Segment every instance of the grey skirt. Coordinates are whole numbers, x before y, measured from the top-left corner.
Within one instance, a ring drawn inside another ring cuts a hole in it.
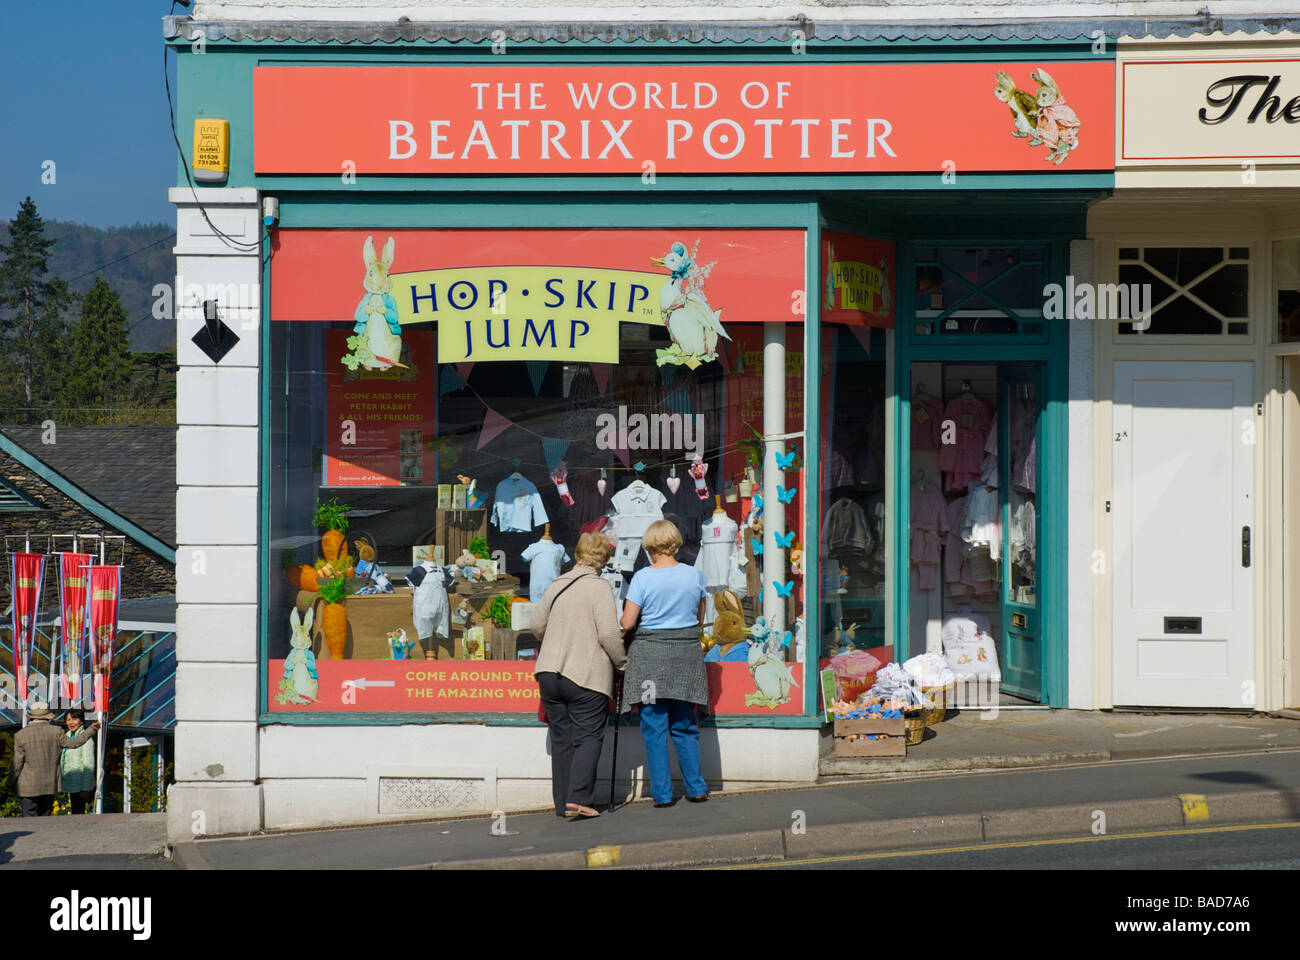
[[[707,706],[708,702],[707,676],[697,627],[671,630],[638,630],[629,648],[628,661],[624,676],[622,712],[628,712],[636,705],[664,700],[679,700]]]

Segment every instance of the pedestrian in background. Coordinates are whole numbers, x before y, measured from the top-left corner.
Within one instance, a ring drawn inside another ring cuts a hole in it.
[[[78,747],[63,750],[60,756],[60,791],[70,794],[72,814],[84,814],[93,812],[92,807],[95,784],[96,745],[94,736]],[[69,710],[65,718],[67,729],[66,738],[74,738],[84,725],[84,711],[79,709]]]
[[[646,529],[642,542],[652,564],[635,573],[630,583],[621,620],[623,629],[637,629],[631,645],[625,679],[624,711],[630,710],[634,700],[640,703],[639,715],[652,797],[656,808],[674,804],[667,740],[671,735],[689,802],[702,802],[708,799],[708,788],[701,771],[696,707],[708,705],[707,678],[700,641],[700,625],[704,615],[707,596],[703,571],[675,559],[684,539],[676,526],[668,520],[657,520]]]
[[[623,670],[627,660],[613,594],[608,583],[599,576],[612,552],[612,545],[602,534],[582,534],[575,549],[576,566],[553,580],[531,616],[531,629],[541,644],[535,671],[551,737],[553,799],[557,816],[582,819],[600,816],[593,806],[597,767],[614,687],[614,670]]]
[[[63,730],[52,725],[53,715],[46,704],[37,702],[29,709],[27,726],[16,733],[14,739],[14,756],[10,777],[17,778],[16,785],[22,816],[47,816],[52,813],[55,796],[60,790],[60,752],[76,748],[88,742],[100,725],[95,721],[71,737],[65,735]]]

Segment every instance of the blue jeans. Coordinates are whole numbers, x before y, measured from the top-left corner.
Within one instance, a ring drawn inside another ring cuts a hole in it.
[[[656,803],[668,803],[673,797],[668,745],[668,738],[671,733],[687,796],[705,796],[709,791],[701,772],[698,731],[695,704],[684,701],[667,699],[640,706],[639,715],[652,797]]]

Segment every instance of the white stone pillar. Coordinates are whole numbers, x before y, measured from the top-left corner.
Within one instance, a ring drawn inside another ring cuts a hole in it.
[[[785,450],[785,440],[767,439],[764,444],[763,493],[764,504],[763,523],[762,594],[762,613],[769,627],[779,635],[786,629],[787,600],[779,597],[774,587],[774,582],[785,583],[788,551],[777,546],[775,536],[786,532],[785,514],[786,506],[777,499],[777,484],[783,484],[784,474],[777,465],[776,454]],[[782,323],[765,323],[764,329],[763,376],[763,433],[765,438],[779,437],[786,433],[786,413],[787,393],[785,335],[787,326]]]
[[[181,188],[170,189],[170,199],[177,207],[175,314],[177,321],[177,589],[175,782],[168,791],[168,831],[171,842],[224,833],[246,833],[262,826],[262,800],[258,766],[258,456],[261,256],[257,243],[261,230],[257,191],[251,188]],[[216,299],[220,319],[239,337],[238,343],[216,364],[191,341],[204,324],[202,301]]]

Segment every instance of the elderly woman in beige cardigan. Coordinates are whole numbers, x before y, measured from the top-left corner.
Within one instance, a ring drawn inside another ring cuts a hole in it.
[[[593,805],[596,782],[596,771],[608,714],[608,702],[614,691],[614,670],[623,671],[627,661],[613,595],[609,584],[599,576],[613,549],[609,541],[599,534],[583,534],[575,550],[576,566],[553,581],[531,616],[532,633],[543,643],[534,669],[551,734],[553,796],[557,817],[586,818],[600,816]]]

